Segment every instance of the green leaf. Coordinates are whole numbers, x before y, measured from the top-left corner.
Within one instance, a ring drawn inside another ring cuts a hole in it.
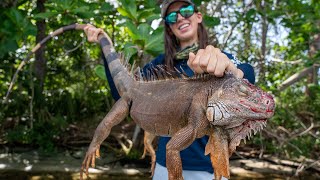
[[[245,19],[250,22],[250,21],[255,22],[257,21],[256,18],[257,11],[254,9],[250,9],[245,15]]]
[[[27,35],[34,35],[35,36],[37,32],[37,30],[36,26],[35,26],[29,22],[27,22],[26,24],[25,22],[24,29],[24,33]]]
[[[2,57],[6,55],[6,53],[15,51],[19,46],[23,39],[25,39],[30,35],[35,35],[36,33],[36,28],[24,14],[23,11],[18,10],[13,8],[4,11],[3,13],[5,17],[2,23],[2,28],[0,28],[0,44],[5,44],[5,46],[0,46],[0,57]]]
[[[220,19],[216,17],[212,17],[205,15],[204,18],[204,22],[207,27],[211,27],[211,28],[220,24]]]
[[[63,18],[62,19],[62,23],[65,24],[70,24],[75,22],[76,20],[76,18],[68,14],[69,15],[67,15]]]
[[[84,19],[90,18],[94,16],[95,15],[91,12],[80,12],[75,14],[77,15],[77,16]]]
[[[70,12],[77,13],[82,13],[80,12],[84,13],[82,12],[88,12],[89,11],[89,7],[85,6],[81,6],[81,7],[74,9],[70,10]]]
[[[126,9],[120,7],[118,9],[117,7],[117,11],[123,16],[131,18],[130,19],[134,18],[132,16]]]
[[[122,15],[126,17],[129,17],[132,21],[136,22],[137,21],[136,16],[137,18],[137,8],[136,1],[134,0],[120,0],[120,1],[122,5],[121,7],[117,8],[117,11]]]
[[[8,39],[10,38],[8,38],[0,40],[1,45],[2,44],[5,44],[5,46],[0,46],[0,58],[3,58],[4,57],[6,53],[14,51],[19,48],[17,42],[12,40],[12,38]]]
[[[140,35],[138,30],[136,26],[130,21],[126,21],[125,23],[125,27],[127,27],[129,31],[128,32],[130,36],[133,40],[140,39]]]
[[[107,80],[105,72],[105,70],[104,66],[100,65],[97,65],[94,69],[94,71],[98,77],[104,80]]]
[[[250,9],[246,14],[247,18],[249,18],[255,15],[256,14],[256,10],[254,9]]]
[[[137,7],[136,0],[120,0],[121,3],[124,9],[126,9],[133,18],[132,19],[132,20],[136,18],[134,17],[137,17]]]
[[[57,2],[57,4],[58,6],[56,7],[64,11],[67,10],[68,10],[72,9],[73,3],[73,1],[69,1],[63,0],[64,1]]]
[[[126,43],[124,46],[124,56],[125,60],[130,60],[132,56],[133,56],[138,53],[138,49],[136,45],[132,43]]]
[[[45,12],[43,13],[39,13],[34,15],[34,18],[37,19],[45,19],[53,17],[58,15],[59,14],[61,13],[57,12]]]
[[[148,8],[150,9],[145,9],[140,12],[138,12],[138,18],[137,18],[139,22],[143,22],[142,21],[144,18],[145,20],[149,18],[149,17],[154,15],[154,8]]]
[[[164,52],[164,33],[162,29],[156,31],[149,37],[145,46],[145,51],[150,54],[154,56],[160,55],[159,54]]]
[[[20,11],[13,8],[12,7],[9,11],[4,13],[11,21],[12,22],[17,26],[23,26],[19,24],[22,22],[23,22],[24,18],[21,12]]]
[[[81,18],[90,18],[94,16],[94,14],[91,10],[90,12],[90,8],[86,6],[81,6],[81,7],[74,9],[70,11],[73,14],[75,14]]]
[[[145,3],[144,4],[146,8],[151,8],[158,7],[160,9],[159,5],[157,5],[157,2],[153,0],[147,0],[143,2]]]
[[[161,19],[160,14],[153,14],[151,15],[146,18],[146,22],[151,24],[153,20],[160,19],[160,17]]]
[[[147,41],[150,35],[149,34],[151,30],[152,29],[150,25],[146,23],[142,23],[144,24],[140,24],[138,27],[138,32],[140,36],[140,39],[146,41]]]
[[[105,13],[109,12],[114,10],[114,8],[111,4],[106,2],[107,3],[103,3],[100,10]]]
[[[200,6],[202,2],[209,2],[211,0],[194,0],[194,4],[197,6]]]

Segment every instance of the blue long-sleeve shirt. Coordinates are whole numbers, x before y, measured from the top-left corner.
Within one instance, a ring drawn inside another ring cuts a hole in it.
[[[206,144],[208,140],[208,136],[204,136],[204,137],[196,139],[189,147],[180,152],[180,154],[182,161],[183,170],[205,171],[213,173],[213,169],[211,163],[209,155],[205,156],[204,153]],[[249,64],[245,63],[241,63],[232,55],[228,53],[224,52],[230,60],[237,65],[237,68],[241,69],[244,74],[244,78],[247,79],[250,83],[254,84],[255,80],[254,71],[253,67]],[[165,167],[166,167],[166,145],[170,139],[170,137],[160,137],[158,143],[158,148],[156,152],[156,162]],[[115,100],[118,100],[120,97],[116,89],[109,70],[106,60],[103,57],[105,68],[106,74],[111,90],[112,95]],[[194,75],[193,71],[189,67],[187,64],[187,59],[185,60],[174,61],[174,65],[179,71],[184,72],[190,77]],[[143,71],[144,72],[153,67],[157,65],[164,64],[164,56],[165,55],[161,54],[149,63],[144,66]]]

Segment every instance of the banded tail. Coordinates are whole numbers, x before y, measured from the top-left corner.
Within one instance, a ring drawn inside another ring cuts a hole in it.
[[[102,33],[98,35],[98,38],[104,55],[107,60],[110,71],[113,79],[120,95],[127,91],[127,90],[131,85],[133,81],[133,80],[127,71],[124,67],[120,62],[119,56],[115,51],[113,46],[112,45],[112,41],[106,36]],[[56,30],[46,37],[33,48],[23,60],[18,67],[18,68],[13,76],[11,81],[7,92],[5,97],[4,102],[7,102],[10,93],[17,78],[19,72],[26,63],[31,59],[32,55],[44,45],[48,40],[65,32],[71,30],[84,30],[84,28],[88,25],[84,24],[73,24],[71,25],[65,26],[60,28]]]

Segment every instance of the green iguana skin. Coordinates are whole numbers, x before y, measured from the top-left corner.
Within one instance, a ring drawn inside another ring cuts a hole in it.
[[[112,127],[120,123],[124,118],[130,114],[133,120],[141,127],[145,130],[144,142],[145,146],[144,155],[148,152],[151,154],[152,162],[152,175],[154,169],[155,159],[156,159],[154,150],[151,144],[155,136],[172,136],[166,147],[166,165],[168,170],[169,180],[182,180],[182,167],[180,155],[180,151],[188,147],[195,139],[208,135],[209,140],[204,153],[209,154],[214,168],[215,179],[221,179],[222,176],[229,178],[229,158],[239,144],[241,140],[252,135],[252,131],[255,133],[263,128],[266,124],[267,119],[273,116],[275,106],[272,96],[252,85],[245,80],[236,78],[231,74],[226,74],[223,78],[219,78],[209,75],[202,75],[202,77],[188,78],[168,78],[170,73],[160,70],[155,73],[159,77],[167,77],[162,80],[144,81],[135,80],[132,76],[120,62],[118,55],[115,53],[110,39],[102,34],[98,36],[103,53],[106,57],[110,71],[118,91],[121,97],[115,104],[96,129],[93,139],[83,161],[80,173],[80,179],[83,179],[83,172],[88,176],[88,172],[89,166],[95,167],[95,158],[99,156],[99,148],[101,144],[108,136]],[[15,81],[19,71],[30,58],[32,54],[38,50],[43,44],[53,37],[58,35],[68,30],[82,30],[86,25],[75,24],[63,27],[55,31],[37,44],[19,66],[13,78],[6,96],[7,99]]]

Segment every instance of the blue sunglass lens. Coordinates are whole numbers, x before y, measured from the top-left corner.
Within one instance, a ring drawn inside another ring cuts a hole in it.
[[[179,13],[180,13],[182,17],[187,18],[191,17],[194,13],[194,7],[192,5],[188,5],[188,6],[181,7],[178,11],[175,11],[168,14],[165,18],[166,23],[171,24],[173,24],[177,22],[178,14]]]
[[[169,14],[166,16],[166,22],[169,24],[174,24],[177,20],[177,12],[173,12]]]
[[[180,14],[185,18],[187,18],[193,15],[194,14],[194,10],[193,6],[190,5],[184,8],[181,8],[180,10]]]

